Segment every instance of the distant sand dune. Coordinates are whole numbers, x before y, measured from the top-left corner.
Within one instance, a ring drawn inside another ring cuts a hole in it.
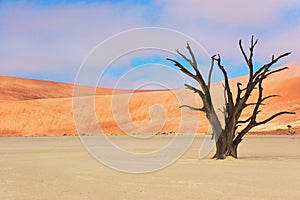
[[[27,136],[32,135],[73,135],[77,134],[76,128],[74,122],[72,108],[72,101],[73,85],[47,81],[34,80],[1,76],[0,81],[0,135],[23,135]],[[113,113],[118,117],[117,123],[112,112],[111,104],[112,100],[121,99],[124,97],[125,101],[131,91],[125,90],[116,91],[118,95],[113,95],[113,89],[97,88],[95,106],[96,104],[97,121],[103,131],[108,134],[118,134],[126,132],[143,133],[169,132],[187,132],[192,131],[194,127],[186,128],[182,131],[180,131],[181,117],[181,112],[187,112],[188,119],[184,121],[187,127],[189,126],[189,119],[198,118],[200,113],[180,109],[178,108],[184,101],[184,96],[195,95],[188,90],[166,91],[139,91],[131,95],[128,108],[122,111],[125,104],[120,100],[113,103],[114,107],[121,107]],[[264,107],[260,120],[275,112],[285,110],[297,112],[297,115],[286,115],[278,118],[268,124],[257,128],[256,131],[267,131],[279,129],[285,129],[288,124],[294,127],[300,127],[300,93],[298,89],[300,85],[300,65],[296,63],[292,63],[289,70],[287,70],[278,75],[272,77],[264,83],[265,94],[279,94],[282,98],[275,98]],[[197,132],[204,133],[208,128],[208,124],[204,114],[200,114],[200,123]],[[245,80],[245,77],[231,79],[231,83],[235,85],[236,82]],[[91,121],[86,120],[86,126],[92,133],[95,128],[90,125]],[[83,92],[79,95],[85,96],[85,90],[94,90],[94,88],[87,87],[83,87]],[[153,107],[152,111],[150,108],[154,105],[159,105],[163,106],[163,110],[158,107]],[[176,99],[174,93],[178,93],[181,99]],[[122,115],[129,110],[130,115],[128,119],[127,115]],[[151,111],[153,118],[151,119],[149,113]],[[232,92],[235,93],[235,86]],[[255,93],[252,98],[255,99]],[[248,116],[247,112],[244,117]]]

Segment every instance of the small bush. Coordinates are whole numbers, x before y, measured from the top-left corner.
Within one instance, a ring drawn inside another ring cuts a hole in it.
[[[281,128],[277,128],[276,130],[277,132],[282,131],[283,131],[285,130]]]

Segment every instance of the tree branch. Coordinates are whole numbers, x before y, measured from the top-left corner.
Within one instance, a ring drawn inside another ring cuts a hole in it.
[[[250,106],[257,105],[257,103],[246,103],[245,106],[246,107]]]
[[[192,59],[192,60],[188,58],[178,50],[176,50],[177,53],[192,66],[197,75],[200,74],[198,67],[197,62],[193,53],[189,44],[190,43],[187,43],[187,47],[185,48],[187,48]]]
[[[185,60],[194,68],[194,63],[188,58],[177,49],[176,52]]]
[[[236,96],[235,105],[236,105],[240,102],[241,98],[241,93],[246,89],[243,89],[241,88],[242,84],[243,83],[237,82],[237,92]]]
[[[190,46],[188,42],[187,45],[186,49],[187,48],[188,49],[190,56],[191,54],[192,60],[193,65],[191,66],[193,66],[195,71],[198,73],[199,73],[196,59],[195,58],[193,51],[192,51]]]
[[[211,58],[211,66],[209,71],[208,80],[208,84],[207,84],[209,89],[210,89],[211,83],[211,79],[214,66],[215,56],[217,55],[213,55]]]
[[[206,112],[206,111],[205,107],[201,108],[198,108],[187,105],[182,105],[178,108],[184,108],[185,107],[191,109],[189,110],[199,111]]]
[[[245,120],[240,120],[236,123],[239,124],[246,123],[250,122],[251,118],[250,116],[249,118],[248,118]]]
[[[253,77],[253,69],[254,71],[253,66],[253,61],[254,49],[258,41],[259,40],[255,40],[254,42],[254,37],[252,34],[251,40],[251,44],[249,50],[250,48],[250,54],[248,64],[250,72],[250,79],[254,78]]]
[[[198,93],[202,99],[202,101],[205,97],[205,94],[200,90],[190,85],[186,84],[183,85],[187,87],[186,88],[191,90],[195,92],[193,93]]]
[[[224,87],[227,94],[227,100],[228,98],[227,105],[228,103],[227,109],[228,109],[227,111],[230,116],[232,114],[232,110],[234,106],[233,101],[232,93],[230,87],[227,73],[224,67],[223,65],[222,67],[220,55],[218,55],[218,58],[214,58],[217,62],[218,66],[222,72],[225,80],[224,79],[225,83],[225,87]]]
[[[187,44],[187,48],[192,58],[192,60],[188,58],[178,50],[176,50],[179,55],[191,65],[196,73],[196,75],[195,75],[188,70],[178,62],[172,59],[168,58],[166,59],[173,62],[175,66],[179,67],[182,72],[196,80],[200,85],[205,94],[205,95],[210,96],[209,94],[209,90],[199,70],[197,66],[197,63],[194,55],[188,43]]]
[[[254,125],[256,126],[267,123],[268,122],[281,115],[286,114],[295,114],[297,113],[293,112],[284,111],[282,112],[277,113],[266,119],[260,122],[258,122]]]
[[[287,53],[282,54],[276,58],[275,59],[273,54],[271,61],[267,64],[266,64],[259,69],[259,70],[255,72],[254,77],[255,77],[259,76],[262,72],[264,70],[268,71],[271,66],[276,63],[281,59],[291,54],[291,52],[287,52]]]
[[[284,67],[276,70],[270,71],[268,74],[267,72],[265,76],[267,77],[272,74],[277,73],[284,70],[288,69],[288,67]]]
[[[245,52],[242,44],[242,40],[239,40],[239,44],[240,50],[241,51],[245,61],[246,61],[247,64],[248,62],[248,58]]]
[[[267,64],[266,64],[259,69],[254,73],[253,78],[249,78],[244,96],[242,97],[241,98],[241,93],[242,91],[238,84],[238,91],[236,100],[234,108],[236,117],[239,118],[243,110],[246,106],[246,103],[252,92],[256,87],[256,86],[270,75],[286,69],[286,67],[279,69],[271,71],[268,69],[275,63],[282,58],[287,56],[291,54],[291,52],[287,52],[275,58],[275,56],[272,56],[272,61]],[[254,50],[254,47],[257,43],[257,41],[254,42],[252,38],[250,48],[250,50],[252,45]]]
[[[276,97],[280,97],[280,95],[271,95],[264,97],[262,100],[262,102],[270,98]]]
[[[249,52],[250,52],[249,58],[248,58],[242,45],[242,40],[239,40],[239,46],[245,60],[248,66],[249,70],[249,79],[252,80],[253,78],[253,70],[254,72],[253,65],[253,61],[254,49],[257,44],[258,40],[255,40],[254,42],[254,36],[252,35],[251,39],[251,43],[249,48]]]
[[[174,63],[175,66],[179,67],[180,70],[187,75],[197,80],[195,75],[193,74],[182,65],[177,61],[169,58],[166,59]]]

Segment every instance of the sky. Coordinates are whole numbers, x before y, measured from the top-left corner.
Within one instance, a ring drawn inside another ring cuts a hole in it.
[[[264,0],[240,1],[232,0],[222,1],[213,0],[209,1],[201,0],[149,0],[101,1],[91,0],[81,1],[75,0],[67,1],[9,0],[11,1],[0,0],[0,75],[21,77],[71,83],[75,82],[80,68],[93,50],[100,44],[125,31],[146,27],[156,27],[174,30],[190,37],[204,48],[208,55],[221,54],[223,62],[231,77],[246,75],[248,71],[238,47],[238,40],[242,39],[246,49],[252,34],[259,40],[255,53],[255,63],[257,67],[268,62],[273,54],[277,55],[291,50],[293,54],[277,65],[300,61],[300,0]],[[169,52],[140,50],[140,53],[128,53],[112,60],[112,64],[102,77],[100,87],[136,88],[147,82],[156,82],[160,79],[165,79],[163,84],[173,88],[181,87],[182,81],[175,82],[169,72],[178,70],[165,60],[166,56],[179,59],[175,55]],[[176,42],[180,51],[185,52],[185,43]],[[102,66],[99,60],[98,70],[105,70],[108,66]],[[123,76],[139,68],[135,74]],[[122,85],[118,84],[122,78]],[[111,47],[112,50],[118,47]]]

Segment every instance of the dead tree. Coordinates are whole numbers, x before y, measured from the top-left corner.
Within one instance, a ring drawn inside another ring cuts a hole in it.
[[[244,86],[242,83],[238,82],[236,86],[237,92],[234,98],[229,82],[227,72],[222,64],[220,55],[215,55],[211,57],[211,65],[207,83],[204,79],[203,76],[199,70],[195,56],[189,44],[187,44],[187,49],[191,58],[189,58],[177,50],[178,54],[192,66],[194,72],[193,72],[179,62],[173,59],[167,58],[167,60],[172,61],[183,73],[197,81],[199,84],[200,88],[185,84],[186,88],[199,95],[204,106],[200,108],[184,105],[179,107],[186,107],[192,110],[204,112],[212,128],[216,145],[216,152],[213,158],[218,159],[225,159],[228,155],[237,158],[237,149],[244,136],[253,128],[260,125],[265,124],[277,117],[284,114],[296,114],[292,112],[285,111],[276,113],[269,117],[261,121],[257,121],[257,116],[261,111],[261,107],[265,102],[268,99],[279,96],[277,95],[273,95],[263,96],[263,81],[272,74],[288,69],[288,67],[284,67],[277,69],[271,69],[271,67],[281,59],[291,54],[291,52],[288,52],[278,56],[279,57],[272,56],[271,61],[262,66],[257,70],[254,69],[253,62],[254,49],[257,43],[257,40],[254,41],[254,37],[252,36],[248,56],[246,53],[242,45],[242,40],[239,41],[239,47],[249,70],[249,77],[247,82]],[[224,92],[225,104],[223,112],[224,116],[224,125],[222,126],[212,102],[212,97],[210,92],[211,78],[212,71],[215,63],[221,71],[224,77]],[[241,115],[246,108],[251,108],[251,115],[245,119],[241,119]],[[254,91],[258,92],[255,102],[249,102],[249,98]],[[239,126],[241,130],[237,131]]]

